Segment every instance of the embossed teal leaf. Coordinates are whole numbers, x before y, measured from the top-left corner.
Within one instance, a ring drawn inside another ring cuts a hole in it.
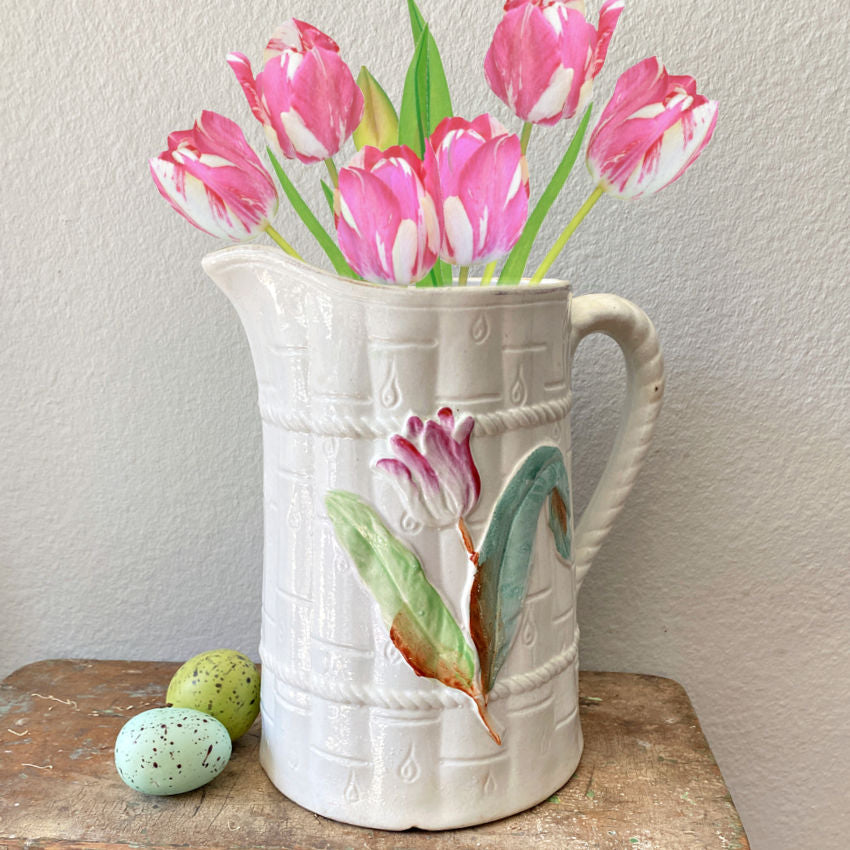
[[[417,675],[436,679],[449,687],[458,689],[474,698],[475,661],[473,652],[454,618],[437,591],[428,580],[416,555],[389,531],[374,510],[353,493],[342,491],[329,491],[324,499],[339,542],[349,554],[363,581],[377,602],[393,642]]]
[[[562,454],[555,446],[543,446],[534,450],[526,459],[499,497],[479,553],[478,567],[472,589],[470,607],[472,637],[478,651],[482,678],[482,688],[485,694],[491,690],[510,649],[518,627],[522,606],[526,593],[538,518],[545,501],[549,499],[549,526],[553,533],[557,551],[566,561],[571,559],[569,482]]]
[[[591,115],[592,104],[589,104],[566,152],[549,183],[529,216],[519,240],[515,244],[504,265],[499,278],[499,285],[517,285],[522,279],[530,253],[541,226],[552,205],[563,187],[579,154]]]

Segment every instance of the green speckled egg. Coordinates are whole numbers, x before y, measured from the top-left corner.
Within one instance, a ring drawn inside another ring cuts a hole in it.
[[[221,722],[227,729],[232,740],[236,740],[248,730],[259,713],[260,703],[260,674],[253,662],[243,654],[233,650],[214,650],[197,655],[185,663],[177,670],[168,687],[166,701],[173,706],[191,708],[210,714]]]
[[[184,708],[158,708],[146,711],[130,719],[122,728],[116,740],[114,753],[116,768],[123,781],[134,790],[151,795],[173,795],[193,790],[213,780],[228,763],[231,753],[231,741],[226,728],[217,720],[202,712]]]

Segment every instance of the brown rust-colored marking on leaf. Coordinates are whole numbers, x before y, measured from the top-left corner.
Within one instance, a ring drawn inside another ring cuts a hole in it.
[[[432,647],[417,638],[417,630],[411,626],[407,613],[403,610],[396,615],[390,630],[390,637],[407,662],[418,676],[436,679],[449,687],[457,689],[472,695],[472,682],[466,679],[460,670],[446,658],[435,653]]]
[[[568,529],[568,513],[566,505],[560,493],[557,488],[553,488],[551,495],[551,503],[553,512],[557,519],[563,533],[566,534]]]
[[[480,717],[494,741],[501,746],[501,738],[495,731],[486,710],[486,699],[478,691],[473,681],[465,677],[451,659],[435,654],[432,648],[420,641],[416,641],[417,631],[410,626],[406,612],[402,611],[396,615],[390,630],[390,638],[417,676],[436,679],[446,686],[459,690],[471,698],[475,704]]]
[[[486,564],[478,563],[470,593],[470,631],[472,639],[477,651],[481,670],[481,678],[485,702],[487,697],[487,692],[485,683],[489,681],[490,675],[490,663],[492,659],[489,648],[492,644],[494,636],[487,627],[487,618],[483,616],[481,601],[482,585],[481,577]]]
[[[477,697],[473,697],[477,709],[480,717],[488,732],[497,745],[501,746],[502,742],[501,738],[494,729],[490,718],[486,708],[486,702],[483,697],[479,700]]]

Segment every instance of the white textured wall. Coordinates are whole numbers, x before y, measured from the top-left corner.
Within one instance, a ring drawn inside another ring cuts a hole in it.
[[[626,205],[603,198],[554,270],[583,292],[612,291],[635,300],[655,318],[670,370],[666,404],[646,470],[586,583],[581,604],[584,666],[665,674],[687,686],[757,850],[845,847],[850,779],[850,486],[850,429],[848,201],[848,18],[838,0],[791,9],[768,2],[630,1],[596,92],[600,104],[624,67],[654,52],[722,103],[716,140],[688,176],[653,200]],[[213,242],[178,219],[155,193],[145,161],[205,106],[239,119],[257,145],[262,138],[222,57],[233,48],[257,58],[272,27],[288,14],[308,19],[336,36],[352,66],[366,61],[396,99],[411,43],[400,0],[244,4],[235,0],[33,1],[4,8],[0,324],[0,675],[35,659],[62,655],[177,659],[223,644],[256,653],[261,557],[260,431],[249,352],[232,308],[200,270],[199,259]],[[500,14],[499,2],[421,0],[445,57],[458,112],[491,110],[508,120],[480,74],[484,50]],[[577,358],[575,477],[583,505],[613,437],[623,375],[611,343],[590,340]],[[562,126],[533,136],[533,177],[549,173],[570,131]],[[591,187],[579,168],[559,209],[561,224]],[[285,210],[278,222],[301,248],[308,240]]]

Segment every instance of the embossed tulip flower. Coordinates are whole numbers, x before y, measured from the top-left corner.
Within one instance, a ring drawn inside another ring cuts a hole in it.
[[[510,133],[496,120],[485,113],[472,121],[459,118],[446,118],[437,127],[428,140],[433,159],[439,191],[438,215],[442,233],[440,256],[447,262],[464,266],[477,262],[488,262],[508,253],[519,238],[528,215],[529,184],[527,163],[522,153],[519,136]]]
[[[357,273],[367,280],[407,285],[421,279],[430,271],[437,259],[440,234],[433,192],[427,186],[424,165],[409,147],[395,146],[383,151],[365,145],[339,173],[339,181],[334,200],[335,221],[339,245],[345,257]]]
[[[359,124],[363,113],[364,98],[349,68],[340,56],[338,45],[328,36],[313,26],[292,18],[275,31],[264,52],[264,68],[255,78],[249,60],[242,53],[232,53],[226,58],[244,91],[252,112],[262,125],[271,144],[287,158],[309,163],[333,157]]]
[[[587,151],[587,165],[595,180],[605,192],[628,200],[657,192],[679,178],[696,159],[711,139],[717,121],[718,104],[697,93],[693,77],[669,75],[657,57],[649,57],[628,70],[618,79],[613,95],[590,136]]]
[[[391,436],[390,443],[394,457],[379,460],[375,466],[389,477],[398,490],[410,514],[415,520],[432,527],[460,526],[467,548],[471,550],[463,519],[475,506],[480,495],[481,481],[470,450],[470,438],[475,421],[469,415],[456,424],[451,408],[441,408],[435,418],[424,422],[417,416],[410,416],[402,434]]]
[[[560,0],[507,0],[504,18],[498,25],[485,59],[485,73],[489,88],[523,120],[535,124],[552,125],[563,119],[571,118],[584,106],[590,95],[593,81],[604,64],[609,44],[623,7],[623,0],[606,0],[601,9],[598,26],[594,28],[585,18],[583,2]]]
[[[271,177],[247,142],[240,128],[232,120],[211,111],[204,111],[192,129],[170,133],[168,140],[168,149],[149,161],[152,177],[159,191],[175,210],[196,227],[213,236],[234,241],[243,241],[254,238],[269,227],[269,220],[277,210],[278,196]]]

